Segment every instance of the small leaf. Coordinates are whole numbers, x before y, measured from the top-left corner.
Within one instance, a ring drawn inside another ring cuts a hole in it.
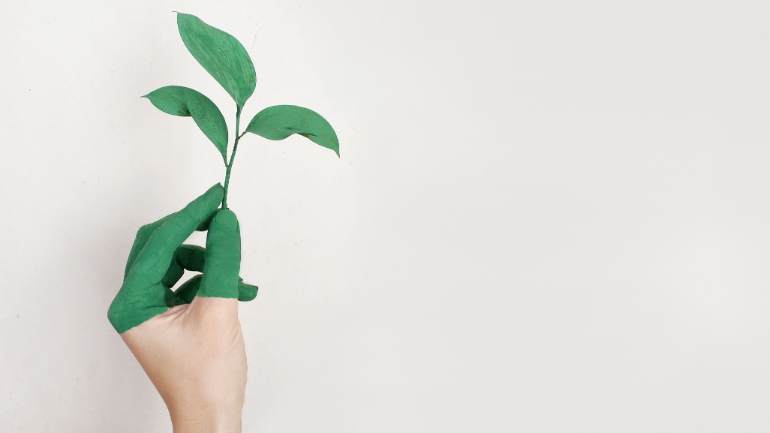
[[[188,50],[207,72],[215,78],[232,97],[241,108],[254,91],[256,82],[256,77],[253,63],[243,45],[231,35],[207,24],[195,16],[182,13],[177,13],[177,23],[181,37]]]
[[[299,134],[324,147],[331,149],[339,156],[339,143],[335,132],[331,125],[319,114],[307,108],[290,105],[276,105],[264,109],[255,115],[248,125],[245,131],[257,134],[265,138],[273,140],[282,140],[293,134]]]
[[[178,86],[166,86],[155,90],[144,96],[149,99],[154,106],[166,113],[178,116],[191,116],[202,132],[214,143],[224,160],[226,157],[228,135],[227,126],[223,115],[214,103],[204,95],[197,91],[186,87]]]

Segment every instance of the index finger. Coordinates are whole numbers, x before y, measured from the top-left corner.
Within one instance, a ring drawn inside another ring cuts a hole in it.
[[[182,209],[166,217],[154,231],[136,258],[128,277],[138,278],[152,284],[160,281],[166,272],[176,250],[195,230],[198,226],[207,221],[216,210],[221,202],[224,190],[220,184],[216,184]]]

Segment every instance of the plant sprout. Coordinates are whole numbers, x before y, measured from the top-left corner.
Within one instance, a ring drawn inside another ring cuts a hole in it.
[[[162,87],[145,95],[155,107],[168,114],[191,117],[203,133],[215,146],[221,155],[225,168],[223,210],[228,208],[227,200],[231,173],[239,142],[247,132],[256,134],[271,140],[282,140],[294,134],[299,134],[320,145],[332,150],[339,156],[339,143],[335,132],[329,123],[317,113],[307,108],[291,105],[278,105],[265,108],[253,117],[244,131],[240,132],[240,117],[244,105],[255,90],[256,76],[252,61],[244,47],[236,38],[225,32],[207,24],[195,16],[177,12],[177,22],[180,35],[187,49],[198,62],[227,92],[235,102],[235,136],[230,154],[228,159],[228,128],[224,117],[218,107],[207,97],[194,89],[176,85]]]

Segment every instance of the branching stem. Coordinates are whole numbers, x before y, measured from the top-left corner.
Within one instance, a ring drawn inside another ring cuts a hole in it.
[[[235,138],[232,151],[230,157],[229,162],[226,163],[226,170],[224,184],[224,192],[222,204],[223,210],[228,208],[227,202],[229,186],[231,171],[237,151],[238,145],[240,138],[246,133],[240,134],[240,122],[241,108],[242,107],[238,106],[236,112],[235,134]]]

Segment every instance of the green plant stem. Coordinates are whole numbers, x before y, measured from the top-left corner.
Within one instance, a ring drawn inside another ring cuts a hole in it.
[[[230,156],[229,162],[226,163],[226,170],[224,184],[224,193],[222,203],[222,209],[228,209],[227,200],[228,196],[229,184],[231,173],[232,168],[235,158],[238,146],[239,141],[242,136],[240,133],[240,122],[241,108],[242,107],[238,106],[236,112],[235,137],[232,152]]]

